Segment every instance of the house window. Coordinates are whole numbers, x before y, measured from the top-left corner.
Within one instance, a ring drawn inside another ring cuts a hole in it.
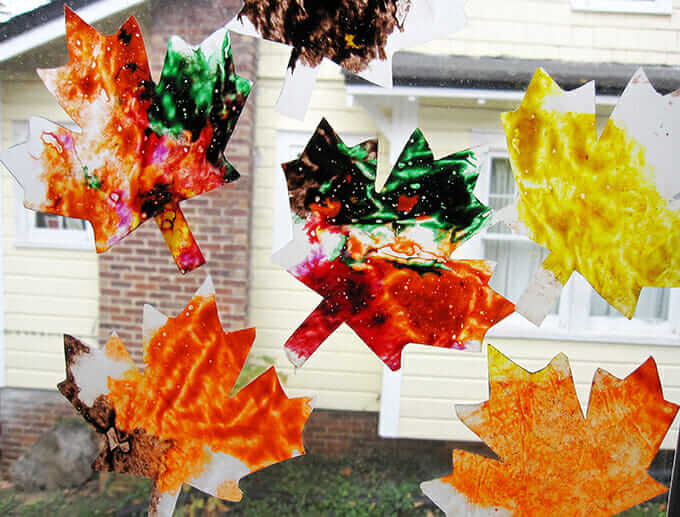
[[[599,339],[621,342],[637,342],[655,336],[662,342],[667,341],[677,343],[680,331],[680,289],[668,289],[643,287],[634,317],[629,321],[600,296],[580,274],[574,273],[562,292],[551,312],[538,330],[538,334],[545,338]],[[523,236],[514,234],[504,224],[500,223],[487,229],[481,236],[482,245],[473,245],[467,250],[498,264],[489,285],[512,301],[516,302],[549,252]],[[476,195],[493,209],[500,209],[510,204],[516,199],[517,193],[503,135],[489,134],[473,134],[473,142],[477,145],[484,144],[492,146],[476,188]],[[525,336],[530,331],[535,335],[537,328],[516,313],[490,330],[491,335],[512,337]]]
[[[29,210],[23,206],[23,190],[17,185],[15,189],[16,209],[16,247],[56,248],[89,250],[94,249],[94,236],[90,224],[83,220]],[[13,140],[15,144],[25,142],[28,138],[28,120],[16,120],[12,122]],[[75,126],[72,122],[64,122],[60,125],[74,130]]]
[[[572,9],[579,11],[591,11],[600,12],[623,13],[658,14],[667,15],[672,15],[672,0],[572,0]]]
[[[530,281],[534,271],[539,267],[547,256],[548,252],[523,235],[514,234],[505,224],[498,223],[482,234],[484,258],[497,264],[489,286],[502,293],[508,298],[516,302]],[[488,189],[487,204],[494,210],[500,209],[512,203],[518,197],[508,157],[500,155],[491,155],[490,160],[490,175]],[[551,314],[557,314],[559,302],[553,307]]]

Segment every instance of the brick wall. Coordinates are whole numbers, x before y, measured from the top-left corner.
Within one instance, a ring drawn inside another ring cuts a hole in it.
[[[398,455],[420,454],[438,461],[448,469],[452,450],[457,446],[483,454],[489,450],[480,442],[463,444],[451,442],[407,439],[383,439],[378,436],[378,414],[372,412],[321,410],[315,409],[304,429],[304,443],[308,453],[326,456],[338,456],[373,451],[386,451]],[[76,410],[57,392],[50,390],[3,388],[0,392],[0,449],[2,453],[0,460],[0,471],[5,478],[9,467],[41,434],[52,426],[57,418],[77,416]]]
[[[242,175],[238,181],[182,203],[182,209],[206,259],[207,264],[184,276],[180,274],[155,223],[149,220],[121,243],[100,257],[100,339],[105,340],[115,329],[138,361],[141,357],[142,305],[148,302],[169,316],[175,316],[185,305],[209,272],[214,280],[222,322],[226,329],[243,328],[247,323],[247,295],[250,205],[252,183],[254,111],[255,93],[250,96],[227,148],[226,156]],[[159,77],[169,37],[177,33],[194,46],[198,44],[215,30],[225,24],[239,5],[239,0],[188,0],[160,1],[154,0],[152,4],[151,37],[146,36],[154,77]],[[232,43],[235,66],[238,74],[253,81],[256,74],[257,46],[255,39],[232,35]]]
[[[77,416],[75,408],[55,390],[22,389],[14,388],[3,388],[0,392],[0,472],[5,476],[11,463],[45,431],[51,427],[57,418]]]
[[[378,434],[378,413],[361,411],[344,411],[315,409],[305,427],[303,436],[306,452],[326,456],[338,456],[375,451],[388,451],[395,455],[405,455],[421,454],[433,458],[437,458],[444,462],[450,462],[452,450],[457,447],[480,454],[493,456],[492,452],[481,442],[461,442],[412,439],[403,439],[381,438]]]

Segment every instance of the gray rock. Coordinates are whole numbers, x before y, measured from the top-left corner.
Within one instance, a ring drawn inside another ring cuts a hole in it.
[[[73,488],[83,485],[92,475],[91,464],[99,452],[100,442],[96,434],[86,423],[78,418],[60,420],[52,428],[47,431],[18,459],[11,466],[9,472],[11,478],[17,489],[25,491],[50,490],[61,488]]]

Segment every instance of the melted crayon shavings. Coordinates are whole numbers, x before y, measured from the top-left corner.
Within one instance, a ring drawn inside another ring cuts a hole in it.
[[[550,108],[551,100],[566,93],[540,68],[536,73],[518,111],[502,114],[515,179],[520,191],[518,210],[520,219],[529,229],[532,239],[552,252],[543,264],[564,286],[574,270],[579,271],[600,295],[629,319],[633,316],[642,286],[665,287],[680,287],[680,211],[671,209],[669,202],[659,194],[655,181],[656,172],[643,145],[630,136],[625,126],[610,119],[598,141],[595,113],[561,112]],[[625,91],[620,103],[627,101]]]
[[[665,492],[666,488],[651,478],[647,472],[679,407],[664,400],[655,362],[651,357],[623,381],[598,368],[593,380],[586,419],[581,411],[567,357],[560,354],[544,369],[535,373],[525,371],[493,348],[489,346],[490,399],[482,404],[456,406],[458,417],[497,454],[501,461],[458,450],[453,452],[453,471],[451,475],[421,484],[423,491],[449,516],[486,515],[524,517],[540,515],[567,515],[577,517],[611,516]]]
[[[389,35],[396,30],[403,31],[404,20],[410,8],[411,0],[328,0],[324,2],[291,0],[246,0],[237,18],[247,18],[265,39],[286,44],[293,47],[289,65],[293,69],[298,61],[311,67],[319,66],[325,56],[348,70],[356,73],[365,69],[373,59],[387,59],[386,46]]]
[[[102,252],[118,242],[149,218],[155,218],[181,271],[186,272],[202,264],[204,259],[185,221],[179,206],[180,201],[202,194],[238,178],[238,174],[224,156],[223,152],[250,91],[250,83],[234,73],[229,37],[225,30],[214,33],[197,48],[192,48],[179,38],[171,38],[159,84],[153,84],[139,25],[131,17],[114,36],[103,36],[66,7],[67,42],[71,61],[61,68],[39,71],[39,75],[60,104],[81,128],[81,132],[72,132],[42,119],[32,119],[30,141],[5,152],[2,159],[24,188],[27,208],[89,220],[94,230],[97,251]]]
[[[214,496],[233,501],[241,500],[238,479],[252,472],[303,453],[302,430],[311,412],[311,400],[307,398],[287,398],[273,367],[231,397],[231,391],[244,364],[255,337],[254,329],[225,333],[220,324],[213,287],[209,277],[181,314],[175,318],[168,318],[149,306],[144,310],[144,372],[138,370],[120,339],[112,335],[104,349],[92,349],[74,338],[65,335],[67,379],[58,386],[60,391],[104,439],[106,445],[92,466],[95,470],[128,473],[153,479],[154,487],[151,509],[155,515],[170,515],[182,484],[188,483]]]
[[[391,369],[400,369],[402,349],[410,342],[457,349],[478,348],[487,329],[511,313],[514,305],[488,287],[493,265],[482,260],[453,260],[449,258],[458,245],[481,228],[489,218],[489,210],[472,194],[478,175],[477,161],[472,151],[463,151],[435,161],[421,131],[414,132],[381,192],[376,192],[377,141],[368,141],[350,148],[343,143],[324,119],[299,159],[283,165],[294,219],[294,239],[288,246],[295,258],[282,258],[282,265],[303,283],[324,297],[323,301],[286,342],[285,348],[292,362],[299,367],[341,323],[347,323]]]

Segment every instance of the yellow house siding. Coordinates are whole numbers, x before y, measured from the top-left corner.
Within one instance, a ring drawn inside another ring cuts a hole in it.
[[[64,378],[63,333],[74,334],[93,344],[97,344],[97,325],[99,298],[99,289],[97,259],[94,249],[90,251],[28,247],[16,247],[16,220],[18,205],[14,193],[22,193],[8,173],[3,171],[3,279],[5,315],[4,344],[6,385],[13,387],[40,388],[55,388],[57,383]],[[13,145],[13,121],[26,121],[31,116],[44,116],[56,122],[70,121],[36,76],[35,80],[10,80],[2,82],[2,148]]]
[[[503,0],[488,0],[483,2],[468,1],[465,8],[468,18],[467,26],[447,39],[429,43],[417,49],[426,53],[489,56],[508,56],[531,59],[556,59],[570,61],[602,61],[606,62],[676,64],[680,62],[680,48],[678,37],[680,26],[680,3],[675,1],[672,15],[620,14],[573,11],[570,0],[543,1],[539,0],[514,0],[510,2]]]

